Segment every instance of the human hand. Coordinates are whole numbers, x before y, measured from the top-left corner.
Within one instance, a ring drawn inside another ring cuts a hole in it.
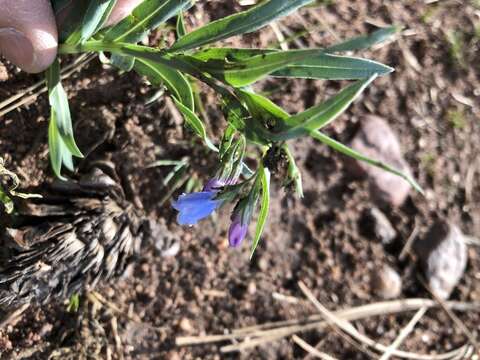
[[[58,35],[56,22],[54,13],[49,0],[0,0],[0,54],[25,71],[32,73],[40,72],[44,70],[52,63],[56,56],[58,43]],[[111,25],[116,23],[128,15],[143,0],[118,0],[106,25]]]

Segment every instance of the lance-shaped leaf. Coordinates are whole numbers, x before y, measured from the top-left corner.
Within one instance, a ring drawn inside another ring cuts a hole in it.
[[[165,65],[142,59],[137,58],[134,67],[135,71],[140,74],[147,77],[150,82],[155,86],[165,85],[172,95],[184,105],[191,110],[194,111],[194,99],[192,89],[188,80],[179,72]]]
[[[212,60],[226,60],[230,62],[240,61],[249,59],[254,56],[275,52],[279,52],[279,50],[275,49],[244,48],[225,48],[210,48],[202,49],[190,55],[199,60],[205,61]]]
[[[191,110],[174,97],[173,98],[175,103],[180,111],[184,116],[185,120],[194,131],[205,143],[212,151],[218,152],[218,149],[212,142],[208,137],[205,127],[203,123],[197,115]]]
[[[52,109],[49,124],[48,138],[49,148],[49,155],[52,168],[54,172],[57,177],[63,180],[65,179],[61,174],[61,169],[63,164],[69,171],[73,171],[73,158],[71,153],[67,147],[59,132],[57,125],[56,118],[56,112]]]
[[[353,158],[357,160],[362,161],[396,175],[404,179],[414,188],[419,192],[423,194],[423,190],[420,186],[412,177],[405,173],[389,165],[377,160],[367,157],[345,145],[337,141],[323,133],[319,131],[315,130],[310,133],[313,138],[323,143],[337,151],[343,154]]]
[[[284,121],[291,116],[283,109],[264,96],[248,91],[239,89],[237,92],[238,97],[242,100],[248,110],[249,116],[245,116],[244,124],[245,124],[243,132],[244,132],[249,140],[261,144],[268,144],[274,141],[275,134],[270,131],[271,128],[281,128],[285,125]]]
[[[270,75],[276,77],[283,77],[336,80],[353,80],[367,78],[371,76],[375,73],[379,75],[384,75],[393,71],[393,68],[371,60],[354,57],[338,56],[326,53],[320,48],[319,54],[294,63],[272,73]],[[195,59],[207,62],[216,60],[231,63],[247,60],[255,56],[264,55],[274,53],[281,53],[281,51],[274,49],[221,48],[208,48],[210,49],[201,50],[191,55]]]
[[[66,93],[60,81],[60,68],[58,60],[57,60],[46,70],[46,79],[48,90],[50,104],[55,113],[55,118],[59,133],[67,147],[74,156],[83,157],[75,142],[73,135],[73,130],[67,94]]]
[[[250,9],[221,19],[210,23],[182,37],[171,47],[170,51],[183,51],[228,38],[237,35],[252,32],[271,22],[275,19],[289,14],[302,6],[312,2],[312,0],[268,0]]]
[[[85,15],[82,28],[81,37],[81,42],[86,41],[103,27],[111,13],[117,1],[118,0],[93,0],[90,5]]]
[[[145,0],[133,10],[132,14],[127,17],[107,31],[104,37],[105,41],[116,42],[130,42],[134,43],[139,41],[152,30],[192,4],[190,0]]]
[[[331,46],[325,49],[325,52],[331,53],[338,52],[350,51],[361,50],[368,48],[376,44],[384,41],[399,31],[399,28],[395,26],[391,26],[389,27],[380,29],[375,31],[368,35],[362,36],[347,40],[338,44]]]
[[[260,179],[261,189],[262,196],[261,197],[260,210],[255,232],[255,236],[253,242],[251,250],[250,258],[252,258],[256,249],[258,245],[266,223],[269,211],[270,203],[270,171],[262,165],[259,169],[258,175]]]
[[[112,54],[109,59],[108,58],[110,64],[123,71],[128,72],[132,70],[135,64],[135,58],[130,56],[121,56],[117,54]]]
[[[73,129],[67,95],[60,81],[60,68],[58,60],[55,60],[53,64],[46,70],[46,79],[51,109],[49,132],[49,145],[54,147],[50,149],[50,156],[53,168],[57,176],[61,177],[60,172],[62,163],[73,171],[73,166],[72,155],[78,157],[83,157],[75,142],[73,135]]]
[[[118,0],[90,0],[82,21],[78,28],[70,35],[66,41],[67,44],[74,44],[83,43],[89,39],[100,30],[107,20],[117,1]]]
[[[393,68],[374,61],[353,57],[337,56],[323,53],[315,57],[303,60],[290,65],[271,74],[271,76],[280,77],[318,79],[335,80],[354,80],[368,78],[374,74],[383,75],[393,72]]]
[[[261,119],[266,122],[271,121],[269,122],[280,120],[283,125],[285,120],[289,118],[290,116],[285,110],[274,103],[269,99],[261,95],[251,92],[253,91],[242,90],[238,89],[237,92],[238,96],[245,102],[249,111],[252,116],[257,119]]]
[[[288,65],[303,61],[310,57],[315,57],[321,55],[323,51],[322,49],[305,49],[303,50],[298,50],[271,52],[257,55],[247,59],[235,62],[231,62],[224,60],[215,60],[201,61],[195,58],[186,56],[181,56],[182,60],[189,61],[199,69],[232,86],[237,87],[241,87],[249,85]]]
[[[181,10],[177,16],[176,27],[176,34],[177,38],[180,38],[186,35],[187,32],[185,24],[184,16],[182,11]]]
[[[350,105],[364,90],[376,77],[376,73],[368,79],[358,81],[344,89],[334,97],[301,113],[292,116],[286,119],[280,128],[285,127],[279,132],[277,132],[271,137],[277,141],[281,141],[296,138],[302,136],[308,135],[311,131],[320,129],[329,124],[348,108]]]
[[[301,172],[297,165],[294,157],[286,142],[282,147],[283,150],[288,159],[288,163],[287,176],[283,184],[287,187],[293,186],[298,197],[303,199],[304,195],[303,190],[302,177]]]

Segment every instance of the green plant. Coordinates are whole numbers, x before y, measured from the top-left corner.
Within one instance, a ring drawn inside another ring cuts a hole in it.
[[[463,109],[461,108],[450,108],[447,112],[446,116],[447,120],[452,127],[458,129],[463,129],[466,125],[465,113]]]
[[[26,199],[33,198],[38,198],[42,196],[36,194],[19,192],[16,190],[20,185],[20,181],[18,177],[15,173],[11,171],[6,168],[4,163],[4,159],[0,157],[0,201],[2,204],[6,213],[10,214],[14,212],[14,203],[12,198],[15,197]]]
[[[148,78],[152,86],[165,86],[184,118],[186,124],[202,139],[205,146],[218,154],[219,162],[218,171],[200,192],[182,195],[173,205],[180,212],[179,221],[183,224],[193,224],[227,202],[236,202],[230,230],[231,245],[238,245],[245,236],[247,227],[259,203],[260,210],[252,247],[252,254],[257,246],[267,219],[269,204],[270,167],[277,163],[286,165],[284,184],[292,187],[302,196],[301,175],[288,146],[288,140],[309,136],[344,154],[394,173],[409,181],[416,189],[421,189],[412,178],[382,163],[364,156],[331,138],[321,131],[347,109],[377,77],[390,73],[393,69],[378,62],[351,56],[342,56],[337,53],[361,50],[384,40],[396,31],[395,27],[380,29],[371,34],[346,41],[327,48],[293,50],[229,48],[216,47],[211,45],[232,36],[245,34],[259,29],[280,17],[288,15],[302,6],[309,4],[312,0],[267,0],[247,10],[210,23],[189,33],[185,30],[183,13],[193,5],[192,0],[146,0],[137,7],[131,15],[116,25],[106,28],[102,27],[116,0],[92,0],[75,3],[76,8],[68,20],[69,26],[61,34],[60,54],[76,54],[88,52],[107,53],[112,64],[126,71],[132,70]],[[339,80],[355,81],[327,101],[292,116],[265,97],[255,93],[250,85],[267,77]],[[46,72],[51,110],[49,133],[50,158],[55,175],[61,177],[62,166],[73,169],[73,157],[81,157],[82,153],[75,144],[67,97],[61,85],[59,61]],[[219,96],[221,109],[228,124],[220,143],[216,144],[209,138],[204,123],[196,111],[192,83],[196,81],[201,81],[213,89]],[[148,33],[176,17],[175,41],[172,45],[159,48],[137,45]],[[251,170],[243,162],[247,146],[256,145],[261,152],[256,168]],[[53,0],[53,5],[58,9],[66,0]]]
[[[447,40],[450,46],[449,51],[451,59],[454,64],[458,64],[461,68],[466,68],[466,63],[464,55],[465,42],[463,33],[457,31],[451,30],[446,33]]]

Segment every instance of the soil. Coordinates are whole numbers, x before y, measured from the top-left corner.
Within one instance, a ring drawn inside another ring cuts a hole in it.
[[[228,248],[226,236],[229,217],[227,210],[193,228],[182,228],[175,222],[175,213],[163,195],[172,190],[176,197],[182,190],[163,187],[162,181],[172,168],[148,166],[157,160],[190,158],[191,164],[188,175],[204,182],[215,167],[215,156],[204,151],[190,131],[184,129],[167,95],[148,105],[144,105],[157,91],[133,73],[121,74],[95,60],[64,82],[69,95],[79,147],[90,154],[86,161],[109,157],[129,180],[131,197],[153,219],[164,221],[166,234],[180,242],[180,250],[175,257],[163,258],[153,244],[145,249],[133,267],[120,280],[97,289],[109,306],[82,295],[78,312],[69,312],[65,301],[42,307],[32,306],[0,330],[0,350],[4,359],[90,358],[161,359],[303,359],[308,355],[289,338],[241,352],[222,354],[219,348],[227,343],[177,347],[174,338],[187,335],[222,334],[236,328],[273,321],[302,318],[316,311],[304,298],[297,283],[302,280],[322,304],[332,311],[380,301],[370,286],[372,274],[386,263],[400,273],[403,283],[401,298],[431,297],[418,278],[421,274],[411,256],[401,262],[398,255],[415,227],[421,237],[437,218],[446,218],[472,236],[480,236],[480,99],[480,9],[477,1],[445,0],[441,2],[358,0],[323,1],[279,22],[282,28],[297,34],[309,31],[288,45],[327,46],[339,39],[367,33],[377,26],[403,24],[402,37],[360,54],[395,67],[395,73],[377,80],[358,101],[328,128],[327,133],[347,144],[365,115],[374,114],[387,120],[399,137],[406,158],[426,195],[413,192],[401,208],[382,208],[399,235],[388,246],[373,238],[366,214],[374,204],[366,182],[350,178],[343,157],[309,138],[292,142],[295,158],[302,171],[305,197],[301,200],[281,189],[279,181],[273,183],[271,211],[264,238],[251,262],[247,244],[237,251]],[[33,188],[53,178],[49,165],[47,143],[48,107],[45,95],[33,102],[2,117],[0,127],[0,152],[9,168],[20,176],[24,187]],[[445,352],[469,342],[467,337],[443,310],[429,310],[399,348],[420,354]],[[266,80],[256,87],[293,114],[326,98],[341,88],[339,82]],[[329,328],[300,334],[304,340],[338,359],[366,359],[371,358]],[[414,314],[376,317],[354,322],[359,330],[382,343],[390,344]],[[469,248],[467,270],[450,299],[467,302],[480,301],[480,254],[477,246]],[[189,29],[243,8],[235,1],[198,2],[189,12],[186,23]],[[6,99],[39,80],[41,76],[23,74],[5,62],[0,67],[0,99]],[[274,46],[278,40],[269,26],[261,31],[228,41],[235,46]],[[210,134],[217,138],[224,123],[213,94],[204,91],[205,112]],[[468,330],[477,339],[480,331],[479,313],[455,313]],[[298,302],[284,301],[273,294],[295,297]]]

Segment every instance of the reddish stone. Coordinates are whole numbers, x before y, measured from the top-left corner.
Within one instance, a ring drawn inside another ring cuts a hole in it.
[[[403,157],[399,142],[395,134],[388,124],[382,119],[376,116],[366,116],[362,121],[361,126],[350,145],[353,149],[374,160],[381,161],[395,168],[408,174],[412,172]],[[393,206],[401,206],[406,199],[411,188],[410,184],[402,178],[379,168],[360,161],[354,161],[351,165],[351,170],[354,174],[368,178],[371,186],[371,191],[373,198],[383,204],[387,204]]]

